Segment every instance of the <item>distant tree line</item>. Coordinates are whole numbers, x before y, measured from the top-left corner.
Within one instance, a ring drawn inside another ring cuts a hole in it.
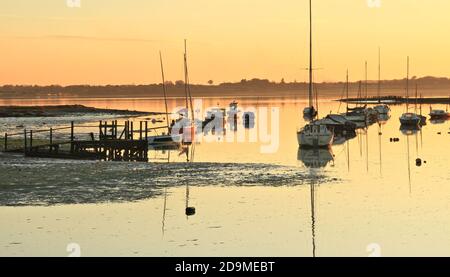
[[[22,97],[24,98],[43,97],[129,97],[162,96],[162,83],[157,84],[139,85],[106,85],[102,86],[80,85],[61,86],[57,85],[44,86],[30,85],[6,85],[0,86],[0,98],[11,98]],[[249,80],[243,79],[238,82],[226,82],[215,85],[213,80],[209,80],[207,85],[191,84],[191,90],[194,96],[213,95],[219,95],[234,92],[251,92],[257,95],[266,95],[268,90],[272,92],[283,91],[301,91],[307,89],[307,83],[303,82],[287,82],[283,79],[279,82],[271,81],[264,79],[253,78]],[[445,89],[450,89],[450,78],[425,77],[419,78],[414,77],[409,81],[412,87],[416,82],[421,89],[428,89],[432,88]],[[178,80],[174,82],[170,81],[165,82],[169,96],[184,96],[184,81]],[[401,89],[405,87],[406,79],[382,80],[382,85],[383,89]],[[319,90],[341,90],[345,84],[342,82],[323,82],[318,84]],[[377,86],[377,81],[369,81],[369,90],[376,90]],[[358,82],[351,82],[351,86],[353,90],[358,86]]]

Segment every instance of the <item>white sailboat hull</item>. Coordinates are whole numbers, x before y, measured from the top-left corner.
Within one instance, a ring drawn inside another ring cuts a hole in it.
[[[326,147],[332,144],[333,136],[334,136],[332,132],[322,133],[313,134],[302,132],[297,132],[297,137],[299,146],[302,147]]]

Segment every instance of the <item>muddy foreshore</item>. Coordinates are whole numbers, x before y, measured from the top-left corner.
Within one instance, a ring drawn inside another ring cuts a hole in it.
[[[158,112],[129,111],[131,110],[104,109],[89,107],[81,105],[57,105],[55,106],[0,106],[0,118],[9,117],[55,117],[64,116],[72,114],[99,114],[122,115],[136,116],[153,115],[162,114]]]

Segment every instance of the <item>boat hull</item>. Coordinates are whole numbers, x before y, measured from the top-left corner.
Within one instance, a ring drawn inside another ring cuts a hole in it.
[[[329,147],[333,140],[333,133],[319,134],[307,134],[303,132],[297,132],[297,136],[299,147],[312,148]]]
[[[344,116],[346,120],[354,122],[365,122],[366,120],[366,116],[361,114],[362,115],[349,115],[343,114],[343,116]]]
[[[158,136],[151,136],[147,138],[147,139],[149,146],[162,145],[176,144],[180,144],[182,141],[182,135],[162,135]]]
[[[421,119],[420,118],[414,119],[404,119],[400,118],[400,121],[401,125],[410,126],[418,126],[421,121]]]
[[[382,115],[386,115],[390,112],[390,108],[386,105],[377,105],[379,106],[375,106],[374,109],[378,114]]]

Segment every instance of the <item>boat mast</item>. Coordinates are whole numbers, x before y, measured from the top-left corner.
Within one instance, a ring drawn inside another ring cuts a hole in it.
[[[377,87],[378,93],[378,102],[381,103],[381,51],[379,46],[378,51],[378,89]]]
[[[162,77],[162,85],[164,96],[165,107],[166,117],[167,128],[169,129],[169,120],[168,115],[169,117],[168,110],[167,98],[166,91],[165,82],[165,78],[163,64],[162,56],[161,51],[159,52],[160,58],[161,73]]]
[[[194,120],[194,112],[193,108],[191,92],[190,93],[189,76],[188,70],[187,55],[187,43],[185,38],[184,43],[184,62],[185,76],[185,80],[186,100],[186,105],[187,113],[189,113],[189,104],[190,104],[192,120]],[[189,98],[189,102],[188,104],[188,100]]]
[[[184,61],[184,65],[185,89],[185,101],[186,113],[187,111],[186,117],[188,117],[189,110],[188,101],[188,83],[187,66],[186,48],[186,40],[184,40],[184,50],[185,50],[183,55]]]
[[[348,106],[349,90],[349,77],[348,70],[347,68],[346,77],[346,99],[347,97],[346,105],[347,113],[348,111]]]
[[[418,98],[418,88],[417,83],[416,81],[415,88],[415,108],[414,106],[415,111],[413,111],[417,114]]]
[[[365,105],[367,105],[368,97],[368,65],[366,60],[365,62]]]
[[[312,66],[313,62],[312,51],[312,0],[309,1],[310,29],[310,41],[309,66],[309,106],[312,107],[313,105],[313,71]]]
[[[408,113],[409,105],[409,56],[407,56],[407,70],[406,87],[406,109]]]

